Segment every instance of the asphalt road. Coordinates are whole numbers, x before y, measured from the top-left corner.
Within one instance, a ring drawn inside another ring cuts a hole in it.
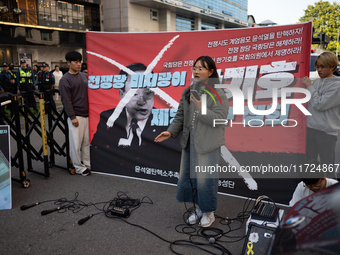
[[[26,172],[27,177],[30,181],[30,187],[25,188],[19,183],[12,181],[12,210],[0,210],[0,253],[13,255],[18,254],[125,254],[174,254],[171,248],[180,254],[207,254],[206,249],[217,254],[222,254],[216,247],[220,246],[228,250],[232,254],[241,254],[244,245],[247,214],[253,202],[248,204],[246,199],[224,195],[218,195],[218,209],[216,213],[218,217],[211,227],[220,229],[225,235],[220,238],[215,246],[210,246],[208,240],[199,236],[192,236],[201,234],[201,228],[196,225],[192,227],[185,225],[184,218],[187,206],[175,200],[176,186],[109,175],[95,173],[90,176],[71,175],[68,171],[53,166],[50,170],[50,177],[46,178],[35,173]],[[122,192],[133,199],[139,199],[144,201],[127,219],[106,217],[102,210]],[[75,207],[53,212],[43,216],[40,212],[58,207],[57,201],[75,203]],[[33,169],[43,173],[43,162],[33,161]],[[340,139],[338,139],[336,150],[336,161],[340,163]],[[66,159],[59,156],[55,159],[57,164],[66,167]],[[19,207],[38,202],[38,205],[23,211]],[[77,224],[79,220],[91,215],[95,215],[82,225]],[[12,177],[18,179],[19,171],[15,166],[12,170]],[[39,139],[31,139],[32,146],[36,146],[40,143]],[[62,134],[56,134],[55,139],[61,141],[65,139]],[[15,142],[12,138],[12,155],[16,152]],[[205,244],[195,246],[190,240]]]
[[[192,227],[186,225],[184,220],[186,205],[175,200],[176,186],[172,185],[96,173],[89,176],[71,175],[69,171],[54,166],[49,169],[50,173],[49,177],[26,171],[26,178],[30,180],[30,186],[26,189],[19,183],[12,180],[12,209],[6,210],[0,210],[0,253],[12,255],[35,254],[140,254],[173,254],[172,248],[179,254],[207,254],[207,250],[218,254],[222,254],[220,250],[216,250],[216,245],[225,248],[232,254],[241,254],[245,239],[246,221],[250,208],[254,202],[249,203],[246,199],[222,195],[218,195],[218,207],[216,220],[211,227],[220,229],[225,235],[216,242],[215,246],[209,245],[207,239],[197,236],[190,237],[190,235],[198,235],[202,229],[196,225]],[[123,193],[134,199],[139,199],[144,202],[125,219],[119,218],[106,217],[103,211],[118,195]],[[75,206],[44,215],[40,213],[66,204]],[[33,170],[44,173],[44,162],[33,161]],[[56,165],[66,166],[66,157],[56,156]],[[13,167],[11,171],[13,179],[19,179],[19,169]],[[37,138],[32,137],[31,143],[35,148],[39,148],[41,141]],[[78,221],[90,215],[95,215],[82,225],[78,225]],[[38,203],[40,204],[25,210],[21,210],[20,206]],[[63,135],[56,133],[55,140],[61,142],[65,139]],[[16,151],[15,140],[11,139],[12,149],[12,156]],[[204,244],[196,246],[190,242],[190,239]],[[27,169],[27,164],[25,155],[25,169]],[[214,234],[212,231],[204,234]]]
[[[190,235],[179,232],[184,230],[195,235],[200,228],[195,224],[193,229],[184,224],[183,215],[186,210],[185,205],[175,200],[176,186],[100,174],[95,174],[85,177],[78,175],[72,175],[67,171],[55,167],[49,170],[51,174],[48,178],[29,172],[27,177],[30,181],[30,188],[25,188],[17,182],[12,182],[12,209],[0,211],[1,224],[0,233],[0,246],[1,254],[162,254],[173,254],[170,248],[170,243],[179,240],[185,240],[180,243],[188,244]],[[233,254],[241,254],[244,241],[246,223],[234,219],[228,226],[224,218],[235,218],[243,212],[246,200],[224,195],[218,195],[218,210],[215,214],[222,217],[217,219],[211,227],[218,228],[225,232],[231,231],[218,240],[217,244],[226,248]],[[118,196],[117,192],[124,192],[128,197],[144,200],[138,209],[134,210],[126,221],[107,217],[101,211],[104,205],[108,203]],[[63,201],[70,201],[81,206],[54,212],[41,216],[42,211],[57,208],[56,200]],[[194,246],[182,245],[173,245],[173,249],[180,254],[208,254]],[[78,225],[78,220],[99,212],[82,225]],[[41,204],[23,211],[19,207],[37,202]],[[207,244],[199,247],[221,254],[222,253]],[[207,240],[201,237],[195,237],[194,241],[202,242],[208,244]],[[17,169],[12,169],[13,176],[18,176]],[[95,203],[98,209],[90,203]],[[39,164],[35,163],[36,170]]]

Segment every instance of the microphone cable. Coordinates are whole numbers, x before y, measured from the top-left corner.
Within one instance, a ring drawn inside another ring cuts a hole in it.
[[[120,220],[130,225],[141,229],[153,235],[163,241],[169,244],[170,250],[175,254],[183,255],[177,251],[176,247],[187,246],[197,249],[207,254],[211,254],[215,255],[224,254],[231,255],[231,252],[227,248],[220,244],[220,242],[237,242],[235,241],[222,241],[221,238],[237,238],[227,235],[236,229],[231,228],[231,223],[235,220],[243,222],[247,213],[246,211],[241,212],[236,219],[223,219],[225,223],[221,225],[227,225],[229,229],[225,233],[223,230],[216,228],[197,229],[193,225],[183,224],[177,225],[175,228],[176,232],[188,235],[188,240],[181,240],[169,241],[152,231],[140,225],[132,223],[123,218],[112,213],[116,207],[129,210],[129,215],[144,203],[153,204],[153,202],[149,197],[145,196],[141,199],[134,199],[128,196],[126,193],[119,191],[114,199],[105,202],[93,203],[86,203],[78,199],[79,193],[75,192],[75,198],[71,200],[64,198],[43,201],[21,206],[21,210],[25,210],[40,204],[49,202],[53,202],[56,207],[48,210],[42,211],[41,214],[44,215],[57,211],[61,213],[68,211],[72,211],[73,213],[77,213],[88,207],[92,206],[96,208],[97,212],[89,215],[79,220],[77,224],[82,225],[94,216],[98,214],[104,214],[106,217]],[[192,189],[193,202],[195,200],[195,189]],[[246,236],[241,237],[236,237],[241,240]],[[182,226],[182,230],[177,229]],[[249,205],[246,206],[246,210],[249,206]],[[222,218],[216,215],[217,218]]]

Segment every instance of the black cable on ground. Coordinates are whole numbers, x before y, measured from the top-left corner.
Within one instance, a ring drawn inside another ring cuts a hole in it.
[[[103,214],[109,218],[118,219],[130,225],[141,229],[153,235],[163,241],[169,244],[171,251],[175,254],[182,254],[175,250],[175,247],[191,247],[208,254],[218,255],[223,254],[231,255],[231,252],[225,247],[218,242],[233,243],[241,240],[246,236],[230,236],[228,234],[241,228],[244,220],[248,218],[250,212],[248,209],[250,205],[247,200],[243,207],[243,211],[237,215],[237,217],[233,219],[223,218],[216,215],[216,217],[221,219],[221,224],[228,227],[227,231],[217,228],[197,228],[192,225],[184,224],[177,225],[175,228],[176,232],[188,235],[188,240],[181,240],[169,241],[152,231],[138,224],[131,223],[119,215],[118,211],[129,212],[126,218],[130,216],[132,212],[138,208],[144,203],[153,204],[153,202],[149,197],[145,196],[141,199],[133,199],[123,192],[117,192],[117,197],[109,201],[96,203],[86,203],[78,199],[79,193],[75,192],[75,198],[71,200],[64,198],[53,200],[48,200],[29,205],[21,206],[22,211],[42,203],[53,202],[56,207],[52,209],[43,211],[41,215],[45,215],[55,211],[62,213],[69,211],[77,213],[88,207],[92,206],[96,208],[99,212],[91,214],[77,222],[80,226],[97,214]],[[236,221],[241,223],[240,227],[233,229],[231,228],[231,224]],[[238,238],[238,240],[224,241],[219,238],[229,238],[233,239]],[[191,210],[195,210],[195,206],[193,209],[188,209],[187,213]]]

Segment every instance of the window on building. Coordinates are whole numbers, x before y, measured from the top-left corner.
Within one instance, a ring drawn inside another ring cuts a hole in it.
[[[79,13],[81,13],[83,10],[84,6],[76,4],[74,4],[73,7],[73,11]]]
[[[41,32],[41,40],[46,41],[52,41],[52,33],[50,32]]]
[[[83,25],[82,19],[73,19],[73,24],[76,24]]]
[[[51,0],[40,0],[39,3],[39,7],[42,8],[50,8],[51,6]]]
[[[33,38],[32,35],[32,29],[28,28],[25,28],[25,32],[26,38],[30,38],[29,39]]]
[[[78,2],[76,1],[71,1],[67,2],[62,0],[38,0],[37,2],[39,19],[42,25],[46,25],[46,22],[41,22],[43,21],[53,21],[55,26],[60,27],[73,27],[71,26],[65,26],[65,24],[74,24],[83,25],[85,24],[93,30],[100,30],[100,17],[99,8],[95,8],[91,6],[87,6],[69,2]],[[77,1],[80,2],[88,2],[88,0],[84,1]],[[34,0],[24,0],[27,1],[36,1]],[[156,17],[158,16],[158,13],[155,13]],[[81,29],[85,29],[82,26]]]
[[[218,25],[205,22],[202,22],[201,26],[201,30],[214,30],[218,29]]]
[[[58,1],[58,5],[57,3],[58,9],[62,10],[66,10],[67,8],[67,3],[66,2],[62,2]]]
[[[40,14],[39,17],[40,20],[51,20],[51,15],[44,14]]]
[[[61,15],[59,16],[58,17],[58,21],[63,23],[67,23],[67,16],[65,15]]]
[[[95,30],[100,30],[100,16],[99,9],[89,8],[90,7],[85,7],[84,10],[84,18],[85,26],[87,26],[91,27]]]
[[[158,21],[158,12],[155,10],[150,9],[150,19],[154,21]]]
[[[176,15],[176,31],[188,31],[195,30],[195,23],[193,18],[186,17],[181,15]]]
[[[248,2],[250,0],[187,0],[183,2],[185,2],[189,3],[191,5],[196,6],[202,9],[202,10],[211,11],[216,14],[224,14],[242,20],[246,22],[247,21],[247,17],[248,9],[247,10]]]

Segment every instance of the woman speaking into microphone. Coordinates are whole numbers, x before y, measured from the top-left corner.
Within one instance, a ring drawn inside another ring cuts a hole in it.
[[[176,199],[180,202],[184,202],[193,203],[195,209],[191,214],[187,220],[187,224],[194,224],[198,222],[203,227],[209,227],[215,220],[214,213],[217,209],[218,176],[218,172],[200,171],[209,167],[218,165],[220,157],[220,147],[225,144],[224,131],[225,133],[225,125],[214,125],[214,119],[226,119],[228,114],[228,101],[223,89],[214,89],[214,85],[220,83],[214,60],[208,56],[200,56],[194,63],[192,69],[194,80],[190,86],[183,91],[177,113],[167,130],[161,133],[155,138],[155,142],[161,142],[171,137],[176,138],[182,132],[181,140],[182,154],[181,158],[179,179],[177,185],[177,192]],[[202,106],[202,101],[205,101],[206,105]],[[201,108],[205,106],[203,114]],[[202,100],[203,95],[207,100]]]

